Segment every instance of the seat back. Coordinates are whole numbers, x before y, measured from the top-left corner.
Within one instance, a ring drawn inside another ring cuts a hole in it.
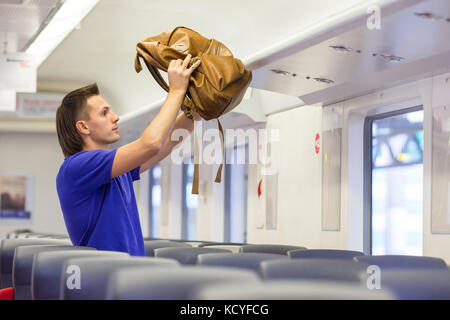
[[[283,254],[287,255],[288,251],[295,250],[306,250],[306,248],[305,247],[297,246],[286,245],[272,244],[247,244],[249,245],[244,245],[242,246],[240,251],[243,252],[267,253],[278,254]]]
[[[192,294],[192,298],[198,300],[391,300],[396,298],[389,290],[371,290],[358,284],[328,281],[315,281],[293,280],[291,281],[266,281],[258,283],[246,283],[244,286],[237,283],[225,284],[227,283],[212,284],[199,288]],[[257,313],[263,314],[271,311],[263,307],[265,305],[260,303],[260,308]]]
[[[0,282],[0,288],[12,287],[12,271],[14,255],[15,249],[20,246],[31,245],[71,245],[70,240],[44,239],[32,239],[25,238],[21,239],[5,239],[1,240],[0,249],[0,271],[1,275]]]
[[[155,257],[170,258],[177,260],[180,264],[187,265],[193,265],[197,263],[197,259],[198,255],[202,254],[217,253],[227,253],[231,254],[232,252],[228,250],[196,247],[187,247],[185,248],[165,248],[155,249]]]
[[[94,248],[84,247],[78,247],[66,245],[61,246],[53,245],[36,245],[32,246],[20,246],[15,249],[12,272],[12,279],[15,297],[16,300],[31,300],[31,281],[33,260],[35,255],[40,252],[53,251],[89,250],[95,250]]]
[[[145,255],[149,257],[153,257],[154,255],[154,251],[155,249],[171,247],[191,247],[190,245],[182,242],[165,241],[161,240],[149,240],[151,241],[144,240],[145,254]]]
[[[354,261],[334,259],[314,259],[294,259],[275,261],[267,261],[261,262],[261,274],[264,279],[292,279],[315,280],[325,280],[342,281],[358,283],[360,282],[360,273],[366,271],[366,265]]]
[[[398,300],[450,300],[450,274],[449,270],[441,269],[422,269],[416,268],[414,269],[401,269],[381,271],[380,276],[380,287],[390,289]]]
[[[197,246],[199,247],[216,248],[220,249],[224,249],[232,251],[234,253],[238,253],[240,252],[240,248],[245,244],[239,243],[229,243],[223,242],[225,243],[203,243]]]
[[[189,299],[192,292],[204,285],[208,285],[214,283],[238,283],[242,286],[259,281],[257,274],[249,270],[242,270],[216,267],[194,266],[184,266],[181,268],[170,268],[166,270],[142,268],[124,269],[114,272],[110,280],[107,297],[114,300],[184,300]]]
[[[353,260],[354,257],[359,256],[364,256],[364,253],[359,251],[344,250],[322,249],[309,249],[307,250],[296,250],[288,251],[288,255],[291,259],[306,258],[314,258],[337,259],[344,259]]]
[[[286,255],[275,254],[261,253],[236,253],[232,254],[224,253],[213,253],[209,254],[200,254],[198,257],[198,264],[200,265],[219,266],[223,267],[240,268],[249,269],[254,271],[260,274],[260,263],[264,261],[280,260],[284,260],[289,259]]]
[[[377,256],[360,256],[354,257],[354,260],[360,262],[364,263],[368,265],[374,265],[378,266],[381,270],[402,269],[447,269],[447,265],[443,259],[434,257],[420,256],[396,255],[379,255]]]
[[[121,256],[129,257],[129,254],[123,252],[119,252],[95,250],[75,250],[71,251],[52,251],[37,253],[34,258],[32,271],[31,290],[32,300],[55,300],[59,299],[64,263],[68,259],[80,257]]]
[[[60,295],[60,299],[65,300],[104,300],[106,297],[106,291],[110,275],[117,270],[139,267],[143,267],[149,270],[158,269],[166,270],[169,268],[180,267],[180,265],[176,260],[170,259],[150,257],[136,257],[116,256],[114,257],[90,257],[69,259],[65,261],[63,270],[67,270],[68,266],[77,266],[82,272],[79,283],[75,283],[76,278],[71,282],[69,278],[72,275],[64,274],[61,282]]]

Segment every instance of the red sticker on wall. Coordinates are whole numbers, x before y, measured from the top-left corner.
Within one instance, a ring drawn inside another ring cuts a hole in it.
[[[260,179],[258,186],[258,191],[257,189],[258,194],[258,198],[260,198],[262,193],[261,189],[262,179]]]
[[[320,137],[319,133],[317,133],[315,139],[315,151],[317,155],[320,151]]]

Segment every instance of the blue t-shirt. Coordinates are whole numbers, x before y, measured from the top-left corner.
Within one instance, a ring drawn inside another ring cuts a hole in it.
[[[139,171],[140,166],[126,173],[111,179],[112,166],[117,149],[112,150],[102,150],[82,151],[66,158],[61,166],[56,179],[57,190],[66,226],[72,243],[76,246],[87,246],[96,248],[100,250],[106,250],[127,252],[131,255],[138,256],[145,256],[144,243],[139,218],[133,186],[133,181],[140,179]]]

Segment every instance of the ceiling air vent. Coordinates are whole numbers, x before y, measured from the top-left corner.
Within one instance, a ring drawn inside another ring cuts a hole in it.
[[[315,81],[328,84],[334,83],[334,81],[326,78],[314,78]]]
[[[434,20],[439,20],[443,18],[442,16],[437,15],[430,12],[420,12],[422,13],[415,12],[414,15],[421,18],[425,19]]]
[[[380,58],[381,57],[386,60],[390,62],[402,62],[406,59],[404,58],[399,56],[391,55],[386,55],[380,54]]]
[[[351,52],[353,49],[349,47],[345,46],[337,45],[339,46],[331,46],[329,47],[339,52],[348,53],[346,52]]]
[[[293,73],[286,71],[278,69],[270,69],[270,71],[274,72],[274,73],[286,76],[290,76],[295,77],[298,75],[295,73]]]

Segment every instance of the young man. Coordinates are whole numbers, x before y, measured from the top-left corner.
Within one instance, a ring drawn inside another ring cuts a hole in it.
[[[108,150],[109,145],[119,139],[118,124],[119,119],[100,95],[96,84],[78,89],[66,95],[57,111],[56,122],[58,138],[65,158],[56,179],[57,190],[67,229],[74,246],[88,246],[103,250],[120,251],[139,256],[145,255],[143,239],[133,187],[133,181],[140,179],[140,174],[154,165],[167,156],[179,141],[171,141],[170,137],[173,130],[181,128],[193,131],[193,122],[181,114],[177,117],[178,112],[185,96],[191,73],[199,66],[200,60],[188,68],[192,56],[188,55],[185,60],[172,60],[168,69],[169,85],[170,89],[166,99],[158,114],[137,140],[114,150]]]

